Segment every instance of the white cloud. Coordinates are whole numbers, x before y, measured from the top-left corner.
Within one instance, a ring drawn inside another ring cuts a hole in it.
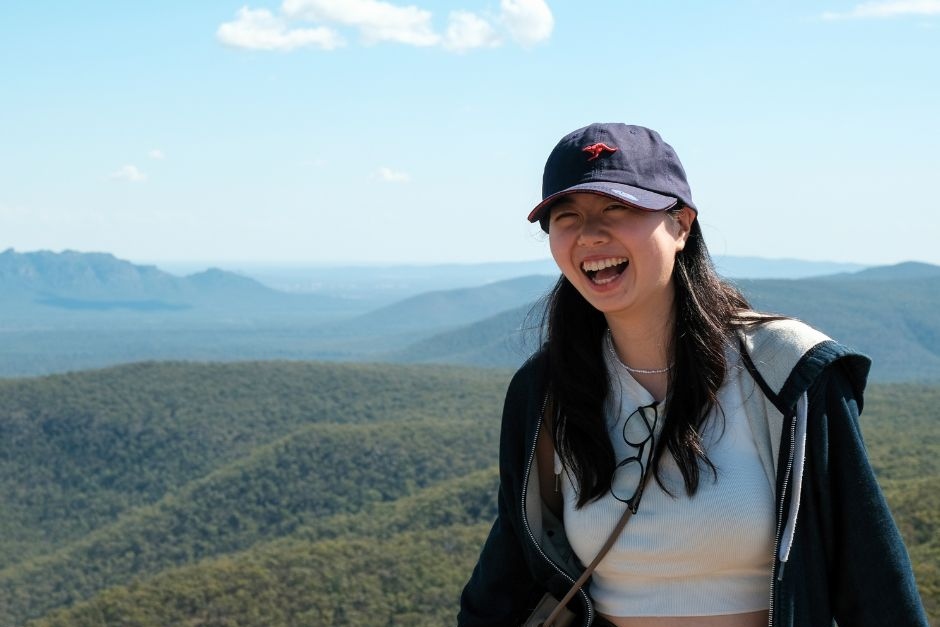
[[[501,20],[508,30],[513,39],[524,46],[531,46],[546,40],[550,37],[554,26],[554,17],[544,0],[501,0]]]
[[[284,0],[282,8],[287,17],[304,19],[319,22],[331,22],[357,28],[367,43],[374,43],[388,41],[420,46],[432,46],[440,43],[441,38],[433,29],[431,23],[432,13],[414,6],[400,6],[378,0]]]
[[[134,165],[127,164],[112,173],[107,177],[111,180],[134,182],[144,182],[148,177]]]
[[[940,0],[897,0],[882,2],[868,2],[857,5],[847,12],[824,12],[821,17],[826,20],[853,19],[888,18],[907,16],[927,16],[940,15]]]
[[[324,50],[332,50],[345,44],[342,37],[331,29],[323,26],[312,28],[289,28],[286,21],[264,9],[254,10],[244,7],[237,12],[237,20],[221,24],[217,30],[217,38],[223,43],[235,47],[257,50],[274,50],[289,51],[297,48],[314,46]]]
[[[327,51],[346,44],[335,27],[353,29],[365,44],[388,42],[423,47],[440,47],[453,52],[464,52],[474,49],[501,46],[504,40],[512,40],[528,48],[551,37],[555,18],[544,0],[500,0],[500,13],[487,19],[473,12],[457,9],[449,13],[447,26],[442,35],[432,25],[432,12],[413,5],[402,5],[382,0],[284,0],[277,15],[266,9],[253,10],[245,6],[238,11],[236,20],[222,24],[217,30],[217,38],[227,45],[258,50],[278,50],[287,51],[306,46],[316,46]],[[291,25],[299,21],[313,22],[316,27],[296,28]]]
[[[446,31],[443,43],[444,47],[450,50],[461,52],[476,48],[500,46],[501,41],[492,24],[473,13],[464,11],[455,11],[450,14],[448,27]]]
[[[380,180],[386,182],[401,183],[410,181],[410,175],[401,171],[396,171],[384,166],[378,169],[375,176]]]
[[[161,160],[165,159],[165,153],[161,150],[156,148],[149,151],[148,155],[153,159],[157,160]]]

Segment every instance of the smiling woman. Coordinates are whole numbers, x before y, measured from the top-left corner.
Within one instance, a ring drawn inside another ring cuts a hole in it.
[[[857,423],[870,361],[796,320],[754,312],[739,291],[717,277],[703,239],[684,171],[673,149],[653,130],[620,124],[594,124],[564,136],[548,158],[543,181],[543,199],[528,216],[548,233],[551,251],[562,275],[546,302],[547,341],[515,376],[507,392],[500,449],[499,514],[461,599],[460,626],[520,625],[531,612],[567,595],[570,622],[543,623],[647,627],[832,626],[927,625],[907,556],[868,461]],[[524,624],[542,624],[543,615]]]

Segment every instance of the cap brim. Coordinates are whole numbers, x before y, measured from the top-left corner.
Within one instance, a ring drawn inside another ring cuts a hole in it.
[[[591,182],[570,187],[549,196],[543,200],[529,213],[528,220],[532,222],[539,221],[546,210],[555,202],[562,197],[575,193],[591,193],[605,196],[634,207],[648,211],[663,211],[674,207],[678,202],[678,198],[662,195],[639,188],[623,184],[603,182]]]

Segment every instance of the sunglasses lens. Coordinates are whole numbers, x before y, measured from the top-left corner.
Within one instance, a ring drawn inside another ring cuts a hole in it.
[[[626,502],[633,498],[640,484],[642,476],[642,465],[637,459],[625,460],[619,464],[614,474],[611,486],[611,491],[614,497],[621,501]]]

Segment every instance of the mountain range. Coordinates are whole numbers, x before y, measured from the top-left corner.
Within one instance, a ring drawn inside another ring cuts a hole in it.
[[[0,255],[0,329],[7,349],[0,356],[0,376],[21,376],[152,359],[227,360],[260,359],[314,359],[454,364],[514,368],[539,345],[540,300],[558,275],[534,274],[467,287],[431,290],[375,307],[362,300],[326,294],[278,292],[249,277],[213,269],[179,278],[152,266],[138,266],[104,253],[19,253],[9,250]],[[757,308],[800,318],[874,358],[873,378],[886,381],[940,381],[940,266],[913,262],[797,279],[737,279],[737,284]]]
[[[311,292],[367,302],[374,308],[425,292],[472,287],[530,275],[554,275],[558,269],[551,257],[534,261],[405,265],[353,265],[323,264],[317,265],[234,262],[225,263],[225,267],[245,276],[251,276],[269,287],[290,292]],[[724,276],[736,278],[802,278],[858,271],[867,267],[862,264],[791,259],[773,259],[745,256],[715,255],[715,265]],[[163,262],[160,267],[176,274],[187,274],[202,270],[206,264]]]
[[[181,278],[104,255],[1,258],[0,372],[19,376],[0,380],[0,627],[69,627],[193,625],[241,625],[248,627],[435,625],[452,623],[459,594],[496,513],[497,453],[502,397],[512,368],[538,347],[542,296],[558,277],[536,274],[457,289],[430,290],[366,310],[336,295],[281,293],[245,277],[214,269]],[[940,267],[911,263],[801,279],[738,279],[737,284],[760,309],[797,316],[876,358],[861,423],[876,472],[907,543],[932,624],[940,622],[940,532],[940,454],[936,406],[940,401]],[[22,375],[68,369],[82,370],[39,378]],[[95,370],[85,368],[127,361],[140,362]],[[180,358],[240,363],[183,363]]]
[[[844,343],[873,357],[872,377],[881,381],[940,381],[940,266],[915,263],[905,263],[892,266],[874,268],[851,274],[793,280],[740,280],[736,283],[756,309],[799,318]],[[387,360],[409,363],[462,363],[470,365],[516,367],[539,345],[539,309],[530,304],[496,314],[488,318],[423,338],[385,356]]]
[[[262,316],[269,319],[302,312],[307,318],[346,315],[356,310],[351,302],[331,296],[311,294],[289,294],[270,288],[251,278],[212,268],[180,278],[151,265],[138,265],[119,259],[108,253],[80,253],[75,251],[18,253],[9,248],[0,254],[0,291],[4,306],[0,314],[1,321],[28,321],[35,324],[43,321],[72,322],[86,319],[82,312],[117,313],[109,318],[113,323],[123,313],[170,315],[186,320],[232,317],[232,312],[246,320]]]

